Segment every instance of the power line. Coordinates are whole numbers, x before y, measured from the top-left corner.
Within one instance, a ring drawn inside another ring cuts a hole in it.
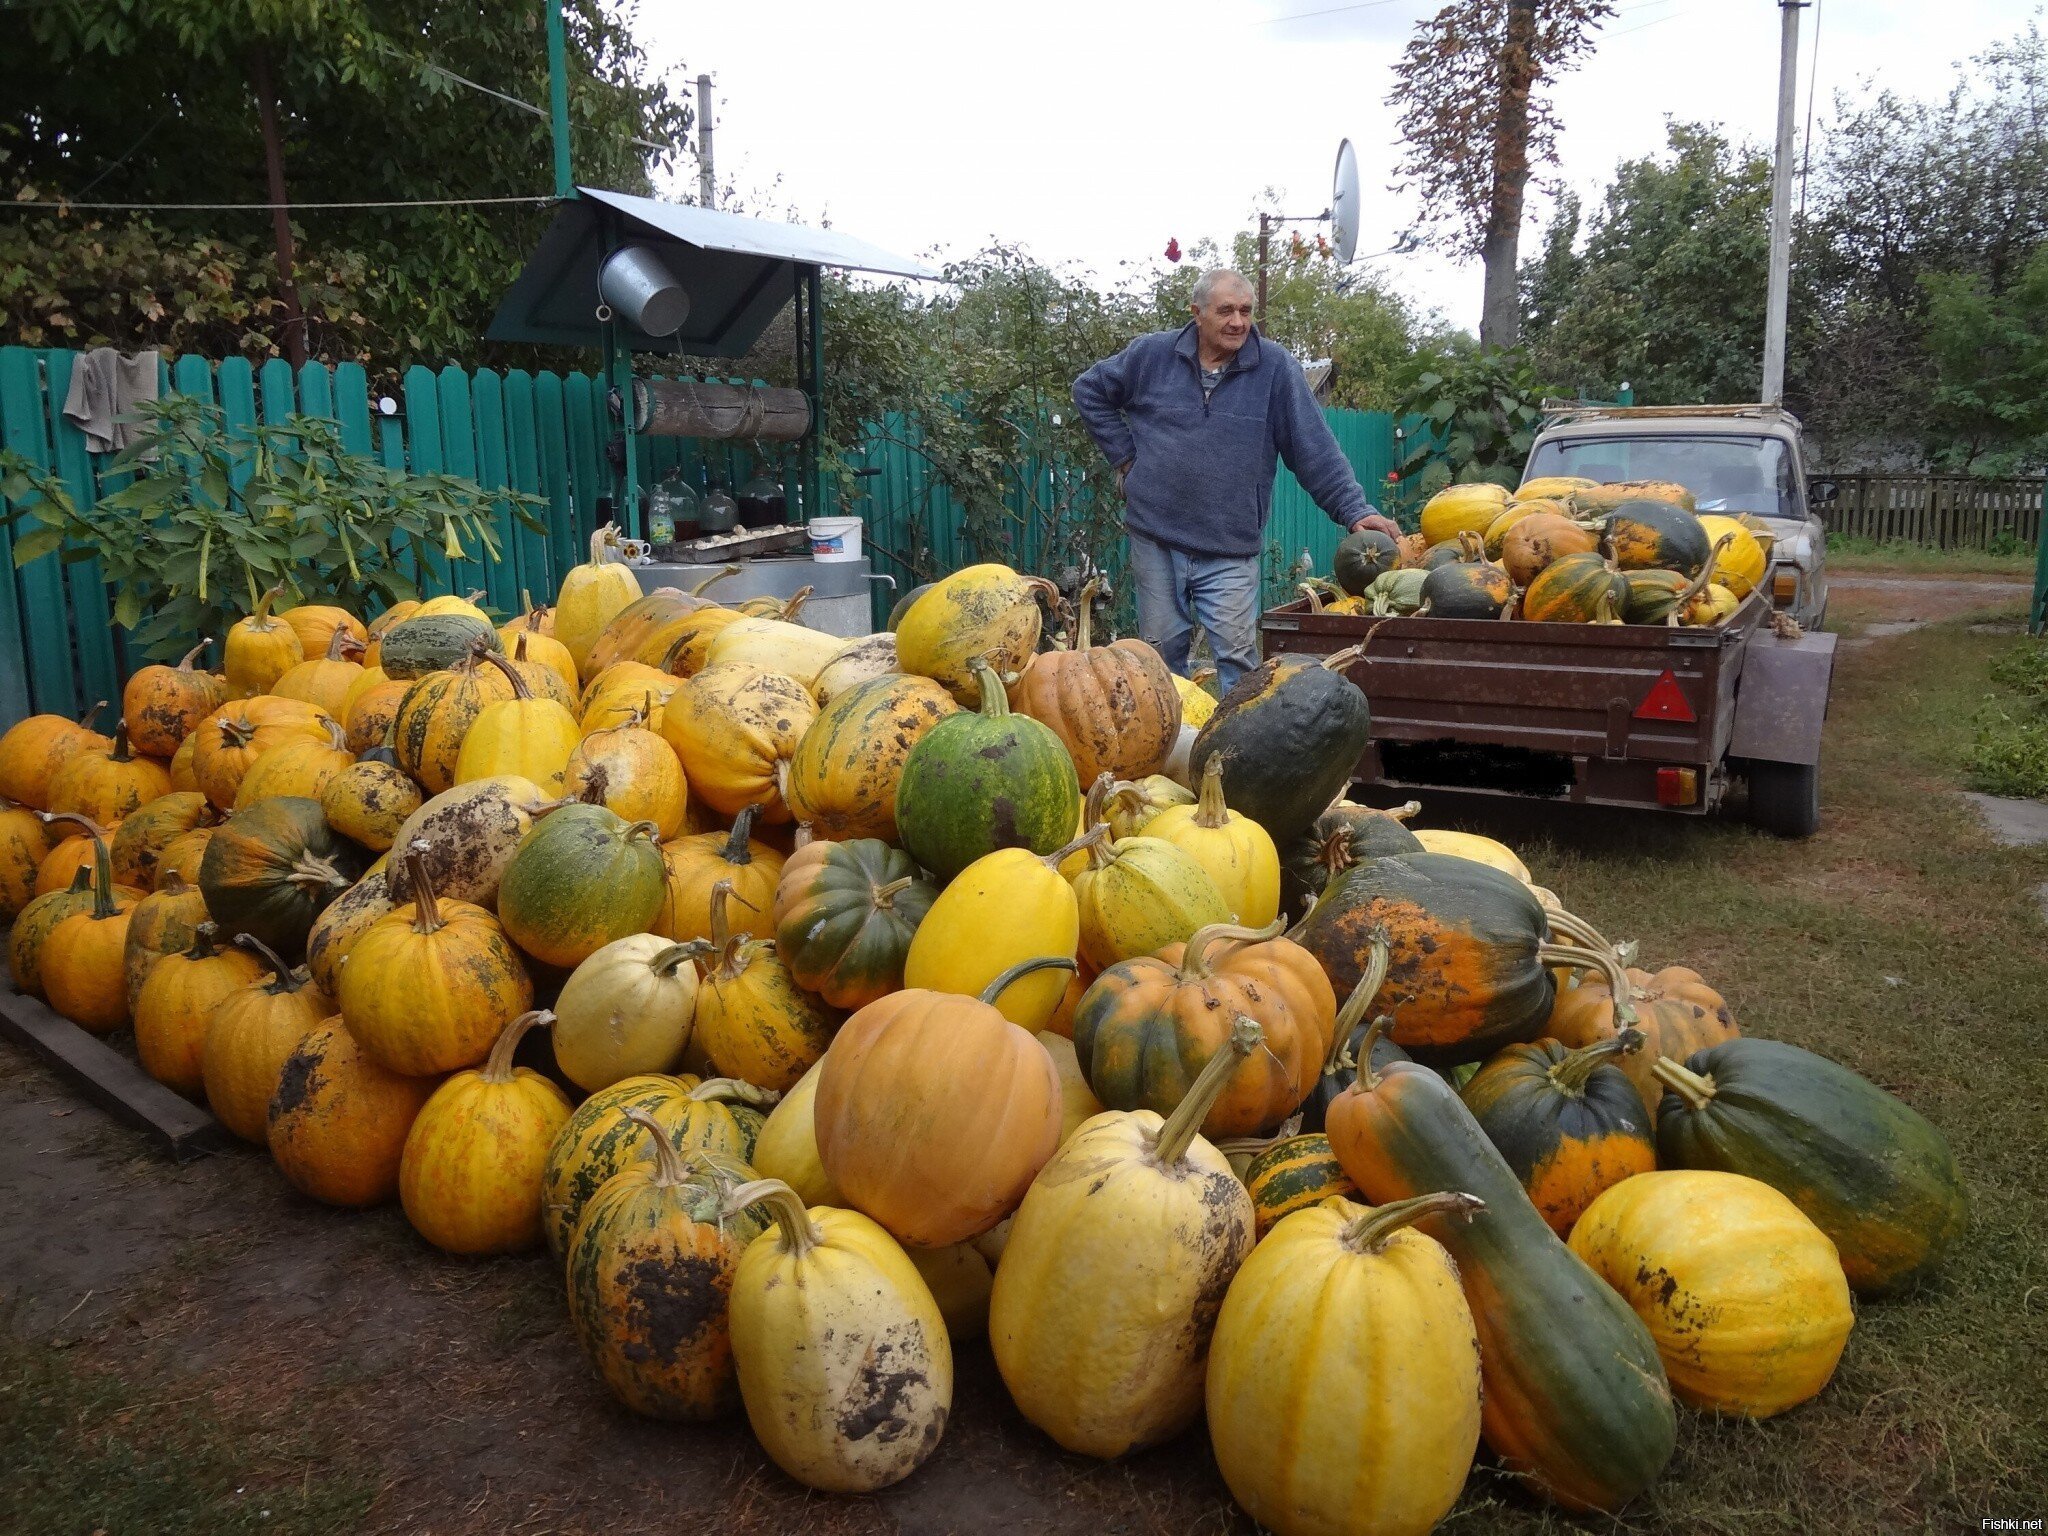
[[[1812,154],[1812,126],[1815,96],[1819,77],[1818,67],[1822,9],[1820,0],[1815,0],[1815,19],[1809,88],[1800,176],[1800,196],[1799,217],[1803,222],[1806,204],[1807,182]]]
[[[551,116],[546,109],[468,78],[426,59],[406,53],[387,43],[381,45],[380,50],[388,55],[452,82],[481,93],[545,121]],[[629,137],[628,142],[633,145],[664,153],[675,153],[675,146],[638,137]]]
[[[1258,24],[1264,26],[1274,26],[1302,20],[1381,7],[1400,2],[1400,0],[1356,0],[1356,2],[1326,9],[1274,17]]]
[[[346,210],[505,205],[517,204],[534,205],[554,202],[554,197],[544,195],[375,201],[219,203],[171,203],[48,201],[0,201],[0,213],[10,208],[50,210],[136,211],[204,211],[215,212],[295,210]]]

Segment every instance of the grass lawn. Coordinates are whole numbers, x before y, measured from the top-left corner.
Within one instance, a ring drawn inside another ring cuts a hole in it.
[[[1914,1295],[1863,1304],[1838,1377],[1817,1401],[1762,1425],[1681,1412],[1678,1454],[1664,1479],[1618,1521],[1572,1521],[1534,1505],[1482,1463],[1446,1529],[1475,1534],[1613,1530],[1680,1535],[1978,1530],[1980,1520],[2048,1514],[2048,1415],[2041,1388],[2048,1351],[2048,1064],[2048,933],[2033,892],[2048,881],[2048,849],[1999,850],[1955,795],[1990,661],[2013,643],[1952,622],[1843,651],[1824,766],[1824,830],[1808,843],[1779,843],[1731,822],[1425,813],[1514,841],[1538,878],[1611,936],[1639,939],[1645,964],[1690,963],[1724,991],[1748,1030],[1826,1052],[1908,1099],[1949,1136],[1969,1180],[1974,1225],[1937,1276]],[[354,1218],[289,1200],[257,1156],[219,1160],[184,1190],[223,1232],[199,1259],[145,1271],[120,1306],[61,1351],[44,1346],[49,1326],[0,1337],[0,1529],[28,1531],[447,1531],[568,1530],[876,1531],[1219,1532],[1251,1529],[1228,1508],[1201,1433],[1109,1468],[1058,1455],[1003,1404],[984,1348],[963,1350],[955,1418],[934,1461],[900,1488],[859,1501],[805,1497],[763,1463],[740,1427],[646,1426],[608,1408],[589,1382],[541,1260],[460,1266],[425,1252],[390,1211]],[[179,1178],[128,1148],[96,1171],[107,1199],[129,1202]],[[508,1448],[495,1462],[447,1461],[442,1435]],[[238,1488],[263,1487],[265,1521]]]
[[[2035,567],[2035,554],[2030,550],[1997,553],[1967,549],[1942,549],[1907,543],[1832,533],[1828,535],[1827,563],[1831,571],[1877,574],[1993,575],[2030,580]]]

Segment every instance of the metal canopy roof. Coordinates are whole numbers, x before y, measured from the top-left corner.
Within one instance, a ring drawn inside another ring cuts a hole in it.
[[[655,248],[690,297],[689,314],[679,335],[650,336],[620,319],[616,327],[620,344],[637,351],[685,351],[727,357],[743,356],[791,298],[800,269],[827,266],[924,279],[941,277],[932,267],[846,235],[593,188],[580,188],[581,197],[557,203],[554,221],[502,301],[485,337],[491,340],[594,347],[601,343],[597,317],[599,270],[610,248],[604,225],[615,215],[621,239]]]

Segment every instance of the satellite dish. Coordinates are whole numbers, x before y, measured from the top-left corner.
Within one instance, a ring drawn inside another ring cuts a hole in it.
[[[1331,199],[1332,236],[1338,265],[1350,264],[1354,256],[1357,242],[1361,201],[1357,162],[1350,140],[1341,139],[1336,159]]]

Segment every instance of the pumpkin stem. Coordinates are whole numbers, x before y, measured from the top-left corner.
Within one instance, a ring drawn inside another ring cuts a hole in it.
[[[1381,1075],[1371,1064],[1372,1051],[1375,1044],[1392,1029],[1395,1021],[1392,1014],[1386,1013],[1374,1018],[1360,1042],[1356,1053],[1354,1082],[1370,1093],[1380,1085]]]
[[[504,1084],[513,1080],[513,1058],[520,1041],[531,1028],[551,1026],[557,1017],[553,1012],[545,1009],[526,1011],[506,1025],[496,1040],[479,1075],[482,1081],[493,1084]]]
[[[1376,926],[1369,934],[1370,955],[1359,981],[1353,988],[1336,1015],[1332,1041],[1321,1074],[1328,1077],[1339,1072],[1344,1064],[1344,1055],[1351,1033],[1359,1024],[1384,983],[1390,963],[1391,939],[1385,926]]]
[[[1733,541],[1733,534],[1724,534],[1712,547],[1700,572],[1680,591],[1666,620],[1668,627],[1679,627],[1683,621],[1683,616],[1690,603],[1702,593],[1711,582],[1719,557],[1726,545]]]
[[[1255,1157],[1277,1145],[1299,1135],[1303,1116],[1298,1112],[1282,1123],[1270,1136],[1262,1137],[1253,1136],[1215,1139],[1211,1144],[1227,1157],[1247,1156]]]
[[[436,932],[446,926],[440,911],[438,897],[425,861],[429,846],[425,839],[416,839],[408,847],[403,860],[407,875],[413,889],[416,912],[413,927],[420,935]]]
[[[91,889],[93,893],[92,917],[102,920],[116,915],[113,887],[111,858],[104,829],[85,816],[75,813],[35,812],[39,819],[48,825],[61,821],[75,823],[83,829],[91,841],[93,850]]]
[[[476,652],[477,658],[494,666],[510,681],[516,700],[530,700],[533,696],[524,679],[507,659],[498,652],[490,649],[480,640]]]
[[[1090,577],[1077,594],[1078,619],[1076,636],[1073,647],[1076,652],[1084,651],[1092,646],[1092,608],[1099,595],[1103,583],[1100,574]]]
[[[1570,912],[1559,910],[1546,910],[1546,925],[1569,941],[1581,947],[1618,954],[1619,947],[1609,941],[1585,919]]]
[[[1428,1217],[1442,1215],[1470,1221],[1488,1208],[1479,1197],[1458,1190],[1423,1195],[1382,1205],[1361,1216],[1341,1233],[1340,1242],[1356,1253],[1376,1254],[1382,1251],[1396,1232]]]
[[[1226,804],[1222,780],[1223,753],[1212,753],[1205,759],[1194,818],[1194,824],[1206,830],[1221,830],[1229,825],[1230,812]]]
[[[741,567],[736,564],[728,564],[686,590],[691,597],[701,597],[707,588],[718,582],[740,573]]]
[[[705,952],[703,940],[692,940],[673,944],[658,952],[649,962],[652,971],[665,977],[672,976],[686,962]]]
[[[1605,978],[1612,994],[1616,1025],[1632,1025],[1637,1022],[1637,1015],[1630,1001],[1631,987],[1626,975],[1610,949],[1606,951],[1548,944],[1538,946],[1537,954],[1539,961],[1547,965],[1555,964],[1600,971]]]
[[[628,839],[639,837],[644,837],[651,841],[658,843],[660,830],[658,822],[643,819],[628,823],[621,837]]]
[[[194,670],[193,663],[211,643],[211,637],[204,637],[177,662],[175,670],[182,672],[190,672]],[[102,706],[95,706],[94,713]]]
[[[685,1095],[691,1102],[737,1104],[765,1111],[773,1108],[784,1097],[780,1092],[758,1086],[737,1078],[717,1077],[704,1080]]]
[[[1006,717],[1011,713],[1005,688],[989,657],[981,656],[972,659],[970,665],[980,687],[979,713],[985,718],[992,719]]]
[[[214,957],[220,951],[217,943],[218,925],[211,921],[203,921],[195,927],[193,940],[184,953],[186,958],[196,961]]]
[[[727,916],[727,901],[735,901],[753,911],[759,910],[753,904],[738,896],[732,880],[722,879],[714,883],[709,897],[710,943],[726,962],[730,960],[730,951],[736,939],[745,939],[746,935],[732,935]]]
[[[284,593],[284,586],[279,583],[260,596],[247,623],[251,631],[266,632],[283,621],[272,619],[271,612],[274,602]]]
[[[1595,1069],[1610,1058],[1632,1053],[1643,1048],[1646,1036],[1639,1030],[1629,1026],[1612,1037],[1598,1040],[1569,1052],[1564,1059],[1551,1067],[1547,1075],[1558,1091],[1571,1097],[1582,1097],[1587,1083]]]
[[[1333,652],[1322,659],[1320,665],[1329,671],[1342,671],[1363,657],[1365,645],[1361,644]]]
[[[1056,872],[1065,860],[1084,849],[1092,850],[1109,837],[1110,829],[1105,822],[1094,822],[1088,831],[1048,855],[1042,856],[1041,862]]]
[[[909,888],[916,883],[914,876],[906,876],[872,888],[870,901],[877,910],[892,909],[894,896]]]
[[[1309,582],[1298,583],[1298,589],[1306,598],[1310,615],[1320,615],[1325,611],[1316,584]]]
[[[1653,1064],[1651,1070],[1656,1080],[1685,1100],[1689,1108],[1696,1111],[1706,1108],[1716,1096],[1716,1085],[1711,1075],[1695,1073],[1673,1058],[1660,1056]]]
[[[1053,956],[1043,956],[1022,961],[1000,973],[987,984],[979,995],[979,1001],[992,1007],[1011,984],[1025,976],[1043,969],[1057,968],[1072,972],[1077,970],[1077,962],[1072,958]]]
[[[1483,538],[1477,533],[1468,529],[1458,533],[1459,563],[1472,563],[1482,560],[1484,555]]]
[[[91,729],[91,723],[108,705],[108,701],[103,699],[96,701],[84,710],[76,719],[76,723],[83,728]]]
[[[723,861],[736,866],[745,866],[752,862],[750,843],[751,829],[759,811],[758,806],[746,806],[736,816],[722,854]]]
[[[800,1259],[824,1241],[824,1235],[811,1219],[801,1199],[790,1186],[778,1179],[761,1179],[740,1185],[727,1194],[721,1214],[729,1219],[754,1204],[765,1204],[775,1222],[784,1250]]]
[[[291,967],[284,962],[277,952],[252,934],[241,933],[233,941],[237,946],[257,954],[271,969],[269,991],[273,996],[296,992],[303,983]]]
[[[795,622],[797,616],[813,594],[814,587],[807,585],[798,589],[781,607],[778,617],[784,622]]]
[[[1235,924],[1213,924],[1198,929],[1186,943],[1179,979],[1183,985],[1204,980],[1212,973],[1207,957],[1211,946],[1219,941],[1262,942],[1277,938],[1285,927],[1284,919],[1276,918],[1272,923],[1257,929]]]
[[[1180,1162],[1238,1065],[1264,1042],[1264,1031],[1257,1021],[1241,1013],[1235,1017],[1227,1043],[1215,1051],[1153,1138],[1152,1157],[1157,1164],[1169,1167]]]

